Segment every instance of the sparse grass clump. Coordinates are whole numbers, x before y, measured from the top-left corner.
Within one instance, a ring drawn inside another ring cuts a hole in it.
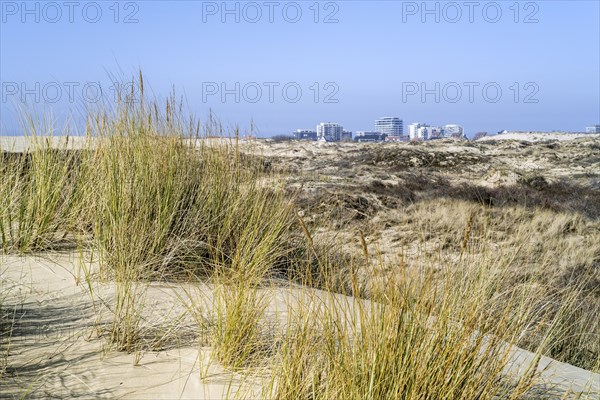
[[[117,118],[103,118],[96,124],[98,141],[91,161],[97,166],[90,179],[93,183],[89,196],[92,206],[93,246],[98,250],[103,271],[118,282],[117,308],[118,322],[133,318],[125,332],[115,328],[120,337],[135,337],[134,332],[139,322],[131,304],[144,296],[134,290],[135,282],[146,280],[216,276],[245,290],[256,287],[290,252],[291,203],[283,195],[282,188],[273,187],[268,175],[252,157],[243,157],[234,142],[216,145],[205,141],[182,125],[172,111],[177,107],[168,101],[165,114],[157,114],[156,109],[144,104],[118,111]],[[229,308],[222,322],[226,328],[217,336],[231,345],[231,329],[238,329],[236,320],[256,311],[253,303],[236,301],[237,309]],[[234,357],[218,357],[227,364]],[[238,340],[247,340],[246,335],[242,333]]]
[[[17,252],[21,253],[39,250],[47,250],[66,244],[71,212],[75,203],[78,179],[76,152],[71,149],[68,136],[59,138],[47,137],[38,137],[34,135],[30,137],[31,149],[23,153],[5,151],[11,149],[1,149],[3,158],[0,168],[0,239],[3,252]]]
[[[112,112],[100,112],[88,116],[87,139],[81,150],[71,151],[68,139],[63,138],[58,147],[49,138],[37,136],[39,126],[32,125],[27,153],[4,154],[0,190],[0,233],[4,252],[23,253],[51,248],[67,239],[99,257],[100,278],[115,280],[114,324],[110,330],[113,341],[123,350],[134,350],[140,336],[141,312],[145,295],[143,282],[168,279],[193,279],[217,275],[223,280],[241,282],[255,288],[264,277],[283,269],[294,245],[290,230],[293,220],[291,203],[257,157],[242,154],[235,138],[219,144],[204,138],[212,136],[213,123],[203,127],[182,116],[178,105],[169,97],[163,111],[157,103],[144,98],[143,91],[139,102],[120,101]],[[143,88],[141,76],[138,84]]]
[[[139,105],[131,109],[127,106],[114,117],[104,117],[96,122],[97,144],[91,161],[96,167],[91,177],[90,199],[94,242],[101,253],[102,263],[119,276],[120,271],[133,271],[135,278],[165,278],[187,273],[210,276],[217,268],[246,268],[249,276],[254,276],[254,268],[261,269],[260,275],[274,266],[278,258],[284,256],[287,251],[291,209],[290,203],[281,193],[281,189],[252,157],[244,156],[234,142],[213,144],[189,129],[190,124],[183,125],[173,111],[177,106],[167,101],[165,114],[157,114],[156,105]]]
[[[307,295],[309,306],[298,305],[280,354],[275,363],[272,391],[275,398],[350,399],[421,399],[425,398],[472,399],[523,398],[535,384],[537,362],[542,351],[562,332],[557,318],[547,321],[549,326],[538,322],[544,311],[538,302],[535,285],[499,297],[497,293],[504,276],[502,271],[493,264],[466,260],[460,266],[452,265],[437,273],[435,267],[419,271],[407,269],[392,275],[377,288],[371,288],[370,300],[324,292]],[[525,365],[528,372],[512,376],[508,371],[514,361],[509,343],[515,343],[526,330],[535,330],[542,338],[532,365]],[[558,312],[564,314],[572,304],[573,297],[565,296]]]
[[[234,370],[238,370],[262,363],[266,357],[269,345],[262,327],[264,323],[264,311],[267,304],[264,295],[260,294],[256,288],[250,287],[245,287],[243,282],[231,282],[227,285],[218,285],[215,294],[215,310],[216,315],[212,337],[213,353],[214,358],[221,364]]]

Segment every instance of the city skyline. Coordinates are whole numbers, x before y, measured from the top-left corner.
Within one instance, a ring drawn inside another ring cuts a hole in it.
[[[380,117],[374,121],[374,129],[369,131],[363,130],[352,131],[344,129],[342,124],[331,122],[322,122],[316,125],[316,130],[306,129],[297,129],[292,132],[292,137],[299,140],[312,140],[335,141],[351,140],[360,141],[403,141],[428,140],[455,137],[459,137],[468,138],[464,131],[464,127],[457,124],[446,124],[442,126],[436,126],[425,123],[412,123],[408,125],[408,130],[404,132],[404,122],[402,118],[398,117]],[[478,132],[477,134],[483,134],[487,135],[487,132]],[[589,126],[586,130],[593,129]],[[280,137],[287,135],[276,135]]]
[[[494,131],[469,131],[461,124],[450,123],[440,124],[432,124],[428,122],[413,122],[406,125],[407,129],[402,133],[412,139],[412,135],[410,131],[411,126],[417,125],[418,128],[426,127],[427,128],[439,128],[452,129],[454,133],[459,133],[465,137],[471,139],[476,135],[479,134],[493,135],[508,131],[515,132],[555,132],[578,133],[600,133],[600,124],[589,124],[578,130],[563,131],[559,130],[551,130],[547,131],[535,130],[509,130],[505,129]],[[286,136],[291,132],[293,136],[297,136],[298,133],[305,134],[314,133],[316,138],[319,123],[332,123],[331,121],[317,123],[317,129],[311,129],[307,127],[295,129],[287,132],[281,132],[270,136],[281,135]],[[346,131],[356,133],[360,132],[367,133],[381,133],[376,130],[376,128],[370,129],[350,129],[352,128],[345,129],[346,125],[345,124],[335,122],[339,125]],[[405,119],[401,118],[399,119],[404,123]],[[453,130],[457,128],[457,132]],[[376,124],[377,118],[374,123]]]

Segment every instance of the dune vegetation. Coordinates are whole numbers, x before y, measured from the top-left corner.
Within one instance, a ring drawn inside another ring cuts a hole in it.
[[[228,139],[219,138],[223,129],[214,120],[204,124],[187,117],[173,97],[163,103],[143,97],[137,102],[121,101],[113,110],[90,113],[84,137],[48,136],[42,122],[29,119],[29,149],[18,153],[4,148],[0,162],[0,246],[4,254],[36,254],[66,250],[97,261],[98,273],[84,272],[81,282],[94,298],[92,281],[113,282],[115,289],[110,323],[98,325],[98,335],[117,351],[134,353],[148,346],[140,313],[151,283],[209,284],[214,290],[214,301],[208,306],[193,291],[181,301],[198,314],[198,331],[207,330],[214,361],[238,374],[261,374],[264,397],[282,399],[497,399],[544,398],[536,365],[543,354],[595,372],[600,371],[600,294],[598,290],[598,216],[513,203],[501,207],[455,194],[436,196],[428,203],[415,201],[425,186],[406,187],[376,183],[368,190],[399,201],[397,224],[423,237],[440,239],[454,256],[448,257],[421,249],[409,253],[402,245],[393,257],[383,256],[367,237],[379,227],[346,220],[331,198],[331,212],[312,217],[301,188],[289,184],[292,172],[272,167],[271,162],[234,130]],[[283,322],[270,320],[267,290],[295,290],[299,299],[287,312]],[[11,362],[8,347],[10,312],[2,309],[2,368],[3,373]],[[518,374],[512,372],[514,346],[524,347],[536,355]],[[552,270],[554,258],[568,253],[581,270]],[[569,243],[560,236],[568,230],[579,230],[587,245]],[[351,226],[347,241],[328,233]],[[536,231],[544,237],[538,244],[525,240]]]

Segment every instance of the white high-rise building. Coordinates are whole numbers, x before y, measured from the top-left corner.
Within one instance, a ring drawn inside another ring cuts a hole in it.
[[[429,126],[422,126],[417,129],[416,138],[416,140],[427,140],[428,138],[428,133]]]
[[[383,117],[375,121],[375,131],[380,132],[378,133],[386,134],[390,136],[403,136],[403,120],[397,117]]]
[[[439,132],[439,128],[437,127],[432,127],[428,125],[424,125],[426,126],[422,126],[417,129],[417,134],[416,139],[419,140],[429,140],[433,138],[434,138],[434,132]]]
[[[409,140],[427,140],[440,138],[442,135],[442,128],[434,126],[429,125],[424,123],[413,123],[409,125]]]
[[[418,129],[424,127],[429,126],[423,123],[413,123],[408,126],[409,132],[409,139],[412,140],[416,140],[418,137]]]
[[[317,137],[319,140],[336,141],[340,141],[344,132],[343,128],[340,124],[327,122],[328,123],[320,123],[317,127]]]

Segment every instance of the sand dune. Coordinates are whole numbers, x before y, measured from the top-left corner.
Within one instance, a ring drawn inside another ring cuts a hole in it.
[[[231,397],[236,393],[256,399],[265,394],[260,391],[266,382],[258,376],[249,378],[226,371],[209,360],[209,347],[197,347],[197,333],[194,329],[193,319],[186,309],[186,296],[190,293],[203,297],[209,305],[212,294],[209,286],[169,285],[152,284],[148,289],[145,322],[147,326],[162,324],[163,328],[176,326],[176,334],[171,335],[161,350],[143,349],[139,355],[123,353],[108,349],[104,340],[95,335],[96,318],[89,292],[82,281],[78,286],[75,281],[79,275],[77,253],[43,254],[25,257],[9,256],[2,258],[2,290],[7,296],[5,307],[13,311],[15,323],[11,341],[11,356],[10,368],[17,372],[3,379],[2,397],[18,397],[25,393],[34,398],[50,396],[88,398],[167,399],[211,399]],[[537,383],[540,387],[552,387],[555,394],[559,397],[568,391],[588,393],[591,398],[600,392],[600,375],[543,356],[539,366],[541,375]],[[270,299],[267,314],[274,321],[285,322],[289,307],[312,297],[293,288],[266,289]],[[522,373],[534,356],[531,352],[515,348],[510,373]],[[109,304],[113,296],[114,285],[95,283],[95,301],[98,306]],[[354,299],[348,298],[340,303],[352,307]],[[320,296],[316,289],[312,296]]]
[[[485,137],[478,139],[478,141],[508,140],[514,140],[533,141],[531,142],[553,140],[562,141],[573,140],[585,138],[597,139],[600,138],[600,134],[575,133],[557,132],[507,132],[499,134]]]

